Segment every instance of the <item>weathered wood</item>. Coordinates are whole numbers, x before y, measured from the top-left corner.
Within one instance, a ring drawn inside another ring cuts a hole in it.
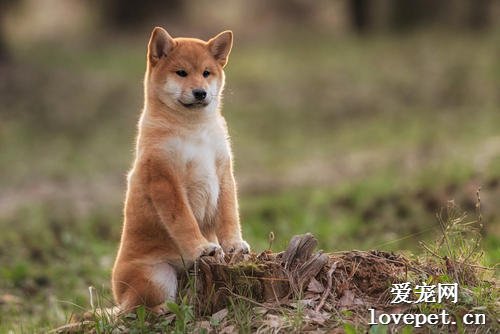
[[[211,257],[204,257],[198,261],[195,271],[195,275],[197,284],[196,289],[199,298],[202,302],[203,313],[215,312],[225,307],[229,298],[236,294],[246,298],[250,298],[257,302],[270,302],[280,304],[283,300],[287,300],[292,294],[302,291],[312,278],[316,276],[329,261],[329,256],[320,252],[312,254],[318,242],[312,234],[299,235],[292,238],[286,251],[279,254],[264,252],[258,255],[239,255],[236,261],[234,256],[226,257],[224,264]]]
[[[318,252],[313,255],[304,263],[299,266],[296,271],[297,278],[296,279],[297,284],[301,290],[302,288],[308,284],[311,279],[317,275],[324,266],[328,263],[329,259],[328,255]]]
[[[285,269],[289,269],[295,266],[308,260],[311,256],[318,243],[316,238],[310,233],[306,233],[306,234],[294,236],[291,240],[286,250],[283,255],[282,264]]]
[[[200,259],[190,275],[196,282],[192,301],[198,314],[212,314],[226,307],[236,300],[249,302],[267,307],[275,308],[284,305],[290,305],[300,299],[306,299],[313,303],[312,310],[331,309],[340,303],[345,307],[358,306],[364,303],[378,303],[387,298],[389,285],[394,282],[400,282],[407,277],[408,263],[402,256],[378,251],[367,252],[353,251],[334,255],[315,251],[318,242],[312,234],[293,236],[285,252],[273,253],[268,250],[258,254],[240,254],[227,256],[222,263],[213,257],[204,257]],[[309,289],[310,283],[313,277],[316,289]],[[353,298],[339,299],[346,295]]]

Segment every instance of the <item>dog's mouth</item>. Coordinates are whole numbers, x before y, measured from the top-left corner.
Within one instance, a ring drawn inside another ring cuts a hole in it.
[[[179,103],[186,108],[191,109],[196,109],[206,107],[209,103],[205,101],[198,101],[190,103],[185,103],[179,100],[178,101]]]

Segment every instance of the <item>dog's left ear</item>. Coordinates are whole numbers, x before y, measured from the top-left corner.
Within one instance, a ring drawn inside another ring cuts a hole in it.
[[[224,31],[208,41],[208,46],[211,53],[223,68],[228,61],[228,57],[232,47],[233,39],[233,35],[232,31]]]

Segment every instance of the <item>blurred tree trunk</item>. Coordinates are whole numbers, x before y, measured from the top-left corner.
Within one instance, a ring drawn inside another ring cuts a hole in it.
[[[426,0],[393,0],[392,27],[397,30],[414,28],[419,26],[423,26],[438,21],[442,14],[448,11],[446,7],[450,4],[444,1]]]
[[[182,0],[164,0],[160,1],[150,0],[129,0],[125,1],[117,0],[106,0],[108,1],[98,2],[104,15],[104,18],[106,25],[116,28],[133,28],[145,23],[150,19],[153,18],[169,17],[174,19],[182,15],[185,8],[185,2]]]
[[[252,7],[255,12],[268,18],[276,22],[283,23],[298,24],[298,25],[314,23],[315,17],[314,18],[315,10],[319,4],[314,1],[300,0],[276,0],[272,1],[266,0],[258,0],[254,1],[248,1],[248,5]]]
[[[315,6],[314,1],[290,0],[281,0],[277,1],[270,1],[266,4],[270,5],[274,5],[273,10],[287,20],[289,20],[292,22],[296,22],[303,23],[312,20],[311,14],[312,14],[314,6]]]
[[[444,24],[455,28],[470,29],[478,29],[488,27],[492,25],[492,9],[494,4],[492,0],[452,0],[446,1],[424,0],[347,0],[350,20],[353,29],[359,32],[371,32],[377,30],[388,30],[397,31],[406,30],[423,26]]]
[[[0,64],[5,63],[9,60],[9,54],[8,49],[6,45],[5,39],[3,35],[3,32],[0,28]]]
[[[6,13],[8,8],[14,1],[10,0],[0,0],[0,64],[8,62],[10,58],[10,52],[9,52],[5,34],[4,29],[4,21]]]
[[[359,32],[364,32],[368,30],[370,25],[370,7],[369,0],[352,0],[349,2],[350,6],[350,11],[351,21],[354,28],[356,30]]]
[[[469,18],[468,23],[470,28],[475,29],[481,29],[487,27],[491,25],[491,17],[490,13],[493,6],[492,0],[476,0],[469,4],[471,7],[469,13]]]

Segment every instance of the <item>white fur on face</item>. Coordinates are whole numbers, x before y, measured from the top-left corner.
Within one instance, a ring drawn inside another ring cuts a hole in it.
[[[171,79],[166,81],[161,90],[157,93],[162,101],[170,108],[175,109],[184,108],[180,102],[186,104],[190,104],[196,102],[196,100],[192,93],[192,89],[183,89],[183,86],[175,78],[169,78]],[[192,88],[201,88],[206,90],[207,94],[205,101],[207,106],[201,106],[193,109],[198,110],[204,109],[209,112],[217,110],[220,104],[220,100],[224,82],[224,75],[222,72],[222,80],[218,79],[212,79],[204,86]]]
[[[181,98],[183,94],[182,90],[182,86],[175,80],[167,80],[164,85],[162,90],[158,93],[161,100],[168,106],[173,109],[179,109],[179,102],[178,102]]]
[[[220,103],[221,95],[223,87],[224,79],[224,74],[223,74],[222,81],[221,83],[219,80],[214,79],[210,82],[206,90],[207,92],[207,98],[211,97],[210,98],[210,102],[208,106],[207,106],[210,111],[213,111],[209,109],[211,109],[215,110],[219,107]]]

